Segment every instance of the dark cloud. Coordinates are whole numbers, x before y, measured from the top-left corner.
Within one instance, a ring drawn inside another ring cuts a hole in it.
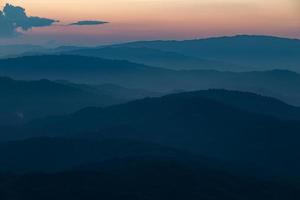
[[[83,26],[92,25],[100,25],[109,23],[110,22],[100,21],[78,21],[78,22],[70,24],[71,25]]]
[[[56,20],[44,18],[27,16],[25,9],[21,7],[17,7],[9,4],[5,4],[7,5],[4,7],[3,11],[0,11],[0,37],[11,37],[20,34],[20,31],[26,31],[34,27],[39,27],[50,26],[54,23],[57,22]]]
[[[7,20],[2,11],[0,11],[0,37],[7,36],[11,36],[15,35],[15,27],[11,22]]]

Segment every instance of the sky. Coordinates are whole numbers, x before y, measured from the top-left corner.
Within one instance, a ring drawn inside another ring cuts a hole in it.
[[[187,39],[202,38],[214,36],[244,34],[272,35],[296,38],[300,38],[300,0],[16,0],[0,1],[1,8],[7,3],[25,8],[27,16],[36,16],[60,21],[49,26],[37,27],[33,26],[26,30],[17,30],[22,33],[10,38],[0,37],[0,44],[27,43],[50,45],[95,45],[116,43],[128,41],[145,40],[170,39]],[[110,22],[96,25],[91,24],[83,26],[81,25],[68,25],[79,21],[97,21]]]

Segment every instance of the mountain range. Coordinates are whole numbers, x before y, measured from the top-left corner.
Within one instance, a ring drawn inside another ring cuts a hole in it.
[[[35,46],[23,45],[22,49],[11,45],[9,49],[19,49],[12,55],[16,56],[25,55],[58,54],[63,54],[80,55],[121,60],[126,60],[152,66],[161,67],[171,69],[180,69],[184,70],[193,69],[200,69],[226,71],[236,71],[240,72],[249,71],[258,71],[278,69],[282,69],[300,72],[300,59],[298,58],[300,53],[300,40],[287,38],[283,38],[271,36],[249,35],[238,35],[234,36],[230,36],[210,38],[176,41],[142,41],[119,44],[104,46],[89,47],[63,46],[55,48],[46,48]],[[7,47],[2,48],[7,49]]]
[[[89,57],[70,55],[50,55],[46,56],[34,56],[6,59],[0,60],[0,74],[17,79],[30,80],[42,79],[58,80],[56,79],[71,81],[71,82],[97,85],[102,84],[112,84],[135,89],[141,89],[161,93],[167,93],[184,90],[189,91],[194,90],[213,89],[211,88],[247,91],[274,97],[294,105],[300,105],[300,75],[294,72],[283,70],[260,71],[246,72],[222,72],[210,70],[173,70],[148,66],[120,60],[112,60]]]
[[[137,90],[124,88],[116,85],[84,85],[76,84],[64,81],[50,81],[45,79],[36,81],[25,81],[15,80],[5,77],[0,77],[0,125],[14,125],[24,123],[34,119],[51,115],[58,115],[69,114],[83,108],[91,106],[105,106],[122,103],[132,100],[149,96],[154,96],[158,94],[149,92],[145,90]]]
[[[2,139],[19,139],[45,136],[56,137],[87,138],[91,139],[100,137],[116,138],[125,138],[154,143],[191,152],[227,162],[241,163],[250,168],[258,168],[266,174],[279,174],[287,176],[300,176],[298,170],[300,163],[294,158],[299,157],[299,150],[298,146],[300,126],[299,119],[299,108],[293,107],[273,99],[247,93],[212,90],[195,92],[175,94],[157,98],[148,98],[105,108],[87,108],[71,115],[35,120],[18,128],[2,130]],[[246,101],[237,101],[236,99],[243,99]]]
[[[232,64],[232,68],[227,68],[227,70],[236,71],[270,70],[273,69],[285,69],[299,72],[299,67],[300,61],[299,57],[300,49],[300,40],[270,36],[244,35],[236,35],[238,36],[224,37],[220,37],[194,40],[178,41],[141,41],[118,45],[118,47],[147,48],[155,49],[163,51],[168,51],[198,58],[210,60],[223,61],[221,62]],[[222,67],[218,68],[213,68],[219,70],[225,70]],[[233,68],[236,64],[236,69]]]
[[[64,46],[53,48],[31,45],[0,45],[0,200],[30,200],[103,199],[112,200],[121,199],[144,200],[176,199],[207,200],[217,199],[232,200],[300,200],[300,160],[299,135],[300,129],[300,40],[267,36],[238,35],[236,36],[178,41],[141,41],[110,45],[89,47]]]
[[[12,56],[16,56],[24,54],[30,52],[47,52],[47,49],[41,46],[35,45],[26,44],[22,44],[20,45],[0,45],[0,58],[3,58]]]
[[[221,70],[225,71],[232,70],[237,70],[242,67],[228,62],[218,61],[217,60],[200,58],[200,57],[189,56],[175,52],[167,51],[145,47],[130,47],[119,45],[121,46],[113,46],[103,47],[89,48],[67,51],[62,52],[65,54],[86,56],[103,58],[110,59],[127,60],[132,62],[141,63],[147,65],[165,68],[178,70],[199,69]]]

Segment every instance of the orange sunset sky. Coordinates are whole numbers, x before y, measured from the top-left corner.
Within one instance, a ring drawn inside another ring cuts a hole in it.
[[[27,15],[43,17],[60,20],[60,22],[51,27],[39,28],[35,28],[18,37],[7,39],[0,39],[0,43],[12,43],[65,44],[90,45],[114,43],[126,41],[141,40],[168,39],[185,39],[200,38],[212,36],[243,34],[264,34],[300,38],[300,0],[84,0],[13,0],[9,1],[1,1],[1,8],[7,3],[20,6],[26,9]],[[94,26],[65,26],[69,23],[78,21],[80,20],[101,20],[110,22],[109,24]]]

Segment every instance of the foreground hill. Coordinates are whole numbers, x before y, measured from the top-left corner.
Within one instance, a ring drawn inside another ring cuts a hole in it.
[[[206,70],[184,70],[180,71],[149,67],[144,65],[123,61],[77,56],[37,56],[0,60],[0,74],[19,79],[37,79],[46,78],[52,80],[58,79],[82,83],[97,84],[105,84],[109,83],[129,88],[139,88],[159,92],[171,92],[175,90],[193,90],[217,88],[235,90],[248,91],[278,98],[291,104],[300,105],[300,75],[296,73],[288,71],[278,70],[258,72],[247,72],[241,73],[212,71]]]
[[[291,107],[276,100],[255,96],[251,94],[233,93],[213,90],[209,92],[195,92],[170,95],[159,98],[148,98],[121,105],[104,108],[87,108],[72,115],[33,121],[17,130],[2,130],[2,139],[9,137],[20,138],[45,135],[50,136],[67,136],[72,137],[81,135],[87,138],[93,138],[98,134],[114,138],[131,138],[136,140],[147,141],[202,154],[208,157],[239,163],[243,163],[251,168],[259,168],[264,169],[266,174],[281,173],[285,175],[300,176],[298,171],[300,164],[296,158],[300,156],[298,142],[300,138],[300,121],[289,119],[299,119],[299,109]],[[248,98],[248,101],[240,102],[235,100]]]
[[[253,199],[260,200],[270,199],[275,200],[295,200],[299,199],[299,189],[296,185],[281,183],[261,181],[251,177],[234,175],[222,170],[214,168],[210,168],[200,163],[193,161],[165,159],[161,160],[148,158],[142,159],[117,159],[96,165],[92,165],[90,169],[87,167],[83,170],[76,170],[52,174],[39,173],[23,175],[14,175],[0,174],[0,191],[1,199],[6,200],[16,199],[19,200],[50,200],[54,199],[59,200],[71,199],[75,200],[90,199],[104,199],[109,200],[124,199],[141,200],[154,199],[159,200],[172,199],[176,200],[189,199],[201,199],[205,200],[216,199],[249,200]]]
[[[76,168],[82,168],[92,163],[97,163],[106,162],[107,160],[120,159],[140,158],[167,159],[179,160],[183,158],[187,160],[202,160],[203,164],[209,164],[208,159],[198,156],[194,156],[185,152],[155,144],[125,139],[108,139],[98,135],[96,139],[90,140],[82,137],[74,138],[50,138],[46,137],[38,138],[32,138],[24,140],[4,142],[0,142],[0,172],[30,173],[38,171],[39,172],[56,172],[75,169]],[[216,164],[212,162],[211,164]]]
[[[286,69],[300,72],[300,59],[298,55],[300,54],[300,40],[267,36],[261,36],[239,35],[240,36],[226,37],[220,37],[196,40],[176,41],[143,41],[117,45],[120,47],[143,48],[149,48],[164,51],[168,51],[198,58],[222,61],[226,63],[230,63],[238,66],[237,71],[265,70],[276,69]],[[233,70],[234,66],[233,67],[227,70]],[[244,65],[244,69],[240,67]],[[222,71],[222,68],[218,69]]]

